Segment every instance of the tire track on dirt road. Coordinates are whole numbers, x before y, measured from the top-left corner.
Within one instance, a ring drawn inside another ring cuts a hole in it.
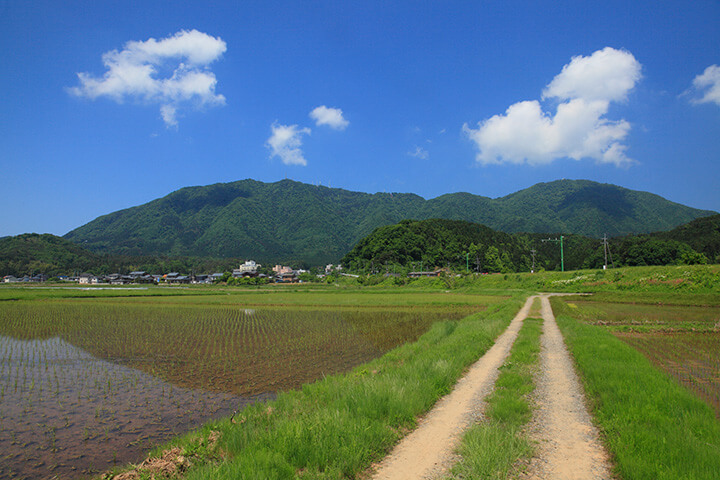
[[[612,478],[607,454],[599,439],[598,430],[593,424],[586,406],[584,392],[550,306],[548,295],[541,295],[541,308],[544,325],[541,339],[540,372],[536,380],[535,398],[537,407],[527,431],[530,437],[538,443],[535,455],[529,462],[528,467],[521,478],[529,480],[559,480],[608,479]]]
[[[507,328],[498,338],[495,343],[469,370],[458,382],[452,392],[441,399],[426,416],[419,421],[418,427],[404,438],[383,461],[375,466],[375,474],[371,477],[376,480],[388,480],[436,478],[446,474],[456,458],[454,452],[459,443],[462,433],[483,414],[485,397],[492,390],[499,373],[498,369],[506,359],[523,321],[527,316],[534,301],[537,296],[530,296]]]

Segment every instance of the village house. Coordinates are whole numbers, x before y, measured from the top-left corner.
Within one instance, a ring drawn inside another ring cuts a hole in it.
[[[340,265],[327,264],[325,268],[325,274],[329,274],[335,271],[339,272],[342,271],[342,266]]]
[[[288,266],[279,265],[275,265],[272,270],[276,275],[279,275],[288,273],[292,273],[292,268]]]
[[[98,278],[95,276],[91,274],[87,273],[84,273],[79,276],[78,283],[82,285],[98,284]]]
[[[299,281],[298,277],[296,273],[292,271],[283,273],[276,274],[274,278],[276,283],[296,283]]]
[[[251,259],[243,263],[245,264],[240,265],[238,269],[233,269],[232,276],[236,278],[241,277],[254,277],[258,276],[258,269],[262,266]]]

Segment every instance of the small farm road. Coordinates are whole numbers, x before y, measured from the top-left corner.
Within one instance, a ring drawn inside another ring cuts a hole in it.
[[[530,461],[527,469],[521,478],[529,480],[561,480],[608,479],[612,478],[608,461],[608,455],[599,439],[597,428],[593,424],[587,409],[583,389],[554,317],[547,294],[541,297],[541,310],[544,323],[541,345],[540,372],[536,379],[535,403],[537,408],[528,429],[529,437],[535,441],[537,446],[535,455]]]
[[[383,461],[376,466],[375,473],[372,478],[378,480],[389,480],[435,478],[445,475],[456,459],[454,452],[459,443],[462,433],[473,423],[480,419],[484,408],[484,398],[490,393],[499,374],[499,368],[504,362],[521,326],[529,311],[536,297],[529,297],[504,333],[500,335],[495,343],[477,362],[472,365],[466,375],[460,379],[451,393],[441,399],[431,411],[420,420],[418,427],[405,437]]]
[[[534,397],[537,407],[527,433],[537,444],[536,454],[528,463],[522,476],[524,480],[611,479],[608,458],[587,410],[583,391],[551,309],[548,297],[555,294],[543,294],[529,297],[508,328],[482,358],[472,365],[466,375],[461,378],[452,392],[440,400],[430,412],[420,420],[418,427],[404,438],[383,461],[376,465],[372,476],[373,480],[437,479],[447,475],[451,466],[458,460],[455,451],[465,430],[482,418],[486,396],[492,391],[499,372],[535,299],[540,297],[542,315],[544,322],[539,374],[536,380],[538,384]]]

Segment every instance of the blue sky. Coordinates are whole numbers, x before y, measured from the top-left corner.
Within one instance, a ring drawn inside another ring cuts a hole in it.
[[[500,1],[460,2],[207,2],[0,1],[1,87],[4,96],[0,105],[0,236],[32,232],[61,235],[101,215],[150,201],[183,187],[251,178],[270,183],[284,178],[366,192],[412,192],[427,198],[460,191],[496,198],[539,183],[564,178],[583,178],[650,192],[689,206],[720,211],[720,2],[714,1]]]

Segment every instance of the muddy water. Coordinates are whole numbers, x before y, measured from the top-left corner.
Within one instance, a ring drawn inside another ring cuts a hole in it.
[[[423,334],[434,321],[460,318],[471,313],[467,308],[378,309],[374,308],[308,309],[280,308],[252,309],[239,305],[166,305],[133,301],[61,300],[54,302],[6,302],[0,306],[0,478],[82,478],[120,464],[141,461],[148,449],[217,417],[224,416],[252,401],[274,397],[274,392],[296,388],[325,376],[347,371]]]
[[[147,449],[201,424],[211,418],[229,414],[243,405],[263,397],[244,398],[233,395],[178,387],[138,370],[99,359],[57,337],[43,340],[21,340],[0,336],[0,472],[0,478],[79,478],[108,469],[114,465],[140,461]]]

